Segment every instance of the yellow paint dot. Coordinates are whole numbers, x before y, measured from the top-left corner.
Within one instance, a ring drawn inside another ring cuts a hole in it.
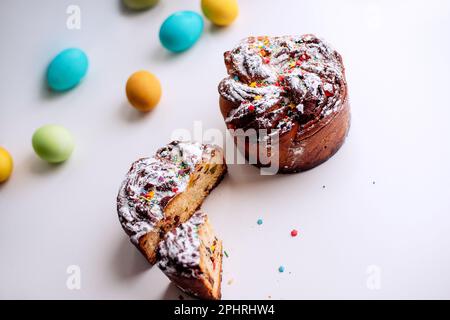
[[[263,97],[259,95],[258,95],[254,97],[254,100],[259,100]]]
[[[252,88],[256,87],[257,83],[256,85],[256,82],[252,82],[251,84],[250,82],[250,87],[254,87]]]

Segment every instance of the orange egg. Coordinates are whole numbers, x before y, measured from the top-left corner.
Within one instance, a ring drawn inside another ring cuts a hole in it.
[[[126,87],[126,91],[127,97],[131,105],[138,110],[144,112],[148,112],[154,109],[159,102],[162,94],[161,84],[156,76],[149,72],[144,70],[142,70],[134,73],[130,76],[127,82]]]

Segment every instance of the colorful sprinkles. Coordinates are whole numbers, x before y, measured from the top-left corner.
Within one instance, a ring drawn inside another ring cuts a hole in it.
[[[343,77],[343,71],[334,50],[312,34],[298,37],[250,37],[240,42],[225,59],[230,76],[224,79],[219,86],[219,91],[222,97],[234,103],[236,107],[230,111],[226,119],[226,123],[239,127],[247,126],[257,129],[266,129],[280,130],[280,134],[290,131],[296,122],[300,122],[301,126],[331,113],[338,109],[341,103],[338,94]],[[313,102],[317,106],[313,108],[309,105],[302,102]]]
[[[298,231],[295,229],[293,229],[290,234],[291,234],[292,237],[296,237],[298,235]]]
[[[262,225],[263,224],[263,220],[262,219],[258,219],[257,222],[258,225]]]
[[[279,272],[282,273],[285,271],[285,267],[284,266],[280,266],[278,269]]]

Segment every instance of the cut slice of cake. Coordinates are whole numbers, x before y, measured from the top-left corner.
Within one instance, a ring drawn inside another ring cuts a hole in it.
[[[120,188],[117,199],[117,209],[121,225],[133,242],[145,256],[151,264],[157,263],[156,252],[158,244],[164,234],[186,221],[198,210],[205,198],[214,187],[221,181],[227,170],[222,149],[218,146],[189,142],[175,141],[158,150],[154,157],[140,159],[133,163]]]
[[[222,241],[216,237],[206,214],[202,212],[196,212],[190,219],[165,235],[163,241],[160,242],[158,251],[160,260],[159,267],[168,277],[172,281],[182,290],[191,295],[202,299],[217,300],[221,298],[222,260]]]

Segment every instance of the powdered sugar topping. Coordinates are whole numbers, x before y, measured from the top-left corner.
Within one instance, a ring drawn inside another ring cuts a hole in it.
[[[168,275],[174,275],[186,277],[194,277],[198,278],[200,275],[200,249],[201,241],[198,234],[198,229],[206,220],[206,214],[202,212],[196,212],[190,219],[173,230],[167,233],[159,245],[159,254],[160,258],[159,267]]]
[[[225,53],[225,61],[229,75],[219,84],[219,92],[224,99],[232,103],[235,107],[227,115],[226,122],[229,126],[244,128],[263,128],[267,129],[290,128],[296,122],[301,126],[335,112],[340,104],[341,90],[345,83],[344,72],[340,55],[327,44],[313,35],[302,36],[264,37],[250,37],[242,41],[232,50]]]

